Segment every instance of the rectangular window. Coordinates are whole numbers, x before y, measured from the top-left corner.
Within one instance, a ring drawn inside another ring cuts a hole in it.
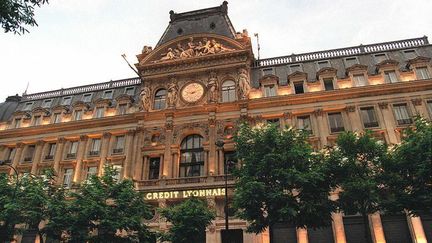
[[[75,110],[74,115],[74,120],[77,121],[82,120],[83,111],[81,110]]]
[[[150,180],[159,179],[160,162],[160,158],[158,157],[156,158],[150,158],[149,161],[149,172],[148,179]]]
[[[265,97],[271,97],[276,96],[276,90],[275,85],[265,85],[264,87],[265,93]]]
[[[264,68],[266,69],[262,69],[262,72],[263,76],[268,75],[273,75],[274,73],[274,72],[273,68]]]
[[[301,130],[307,131],[308,133],[312,134],[312,126],[311,119],[309,115],[305,116],[299,116],[297,119],[297,128]]]
[[[294,88],[295,94],[300,94],[304,93],[304,88],[303,81],[301,82],[294,83]]]
[[[237,163],[237,159],[236,152],[234,151],[227,151],[225,152],[224,153],[224,173],[227,174],[232,174],[232,173],[236,167]]]
[[[236,100],[236,91],[235,84],[233,81],[229,80],[227,81],[225,81],[222,86],[222,102],[231,102]]]
[[[41,116],[34,116],[33,119],[33,126],[37,126],[41,124]]]
[[[113,152],[114,154],[123,153],[125,144],[125,136],[121,135],[123,136],[116,136],[115,143],[115,147],[114,145]]]
[[[63,97],[61,105],[70,105],[72,100],[72,97]]]
[[[31,162],[33,159],[34,154],[35,150],[35,145],[29,145],[26,150],[24,158],[24,162]]]
[[[397,75],[396,77],[396,72],[394,71],[387,71],[385,72],[384,73],[385,83],[394,83],[398,82]]]
[[[124,93],[128,95],[133,96],[135,92],[135,87],[126,87]]]
[[[361,113],[362,120],[363,122],[364,128],[370,128],[377,127],[379,126],[377,118],[375,112],[374,107],[364,107],[360,109]]]
[[[61,113],[54,113],[53,118],[53,123],[60,123],[61,121]]]
[[[417,58],[417,52],[416,54],[415,50],[404,50],[403,52],[405,57],[407,60],[414,59],[416,56]]]
[[[420,68],[416,68],[416,75],[418,80],[427,79],[431,78],[430,77],[427,67],[418,67]]]
[[[33,105],[33,102],[28,102],[26,103],[25,104],[23,110],[28,111],[29,109],[30,111]]]
[[[63,182],[63,186],[67,188],[70,188],[72,184],[73,173],[73,169],[71,168],[66,168],[68,169],[64,169]]]
[[[335,89],[334,88],[333,79],[331,78],[329,79],[323,79],[324,87],[326,91],[330,91]]]
[[[105,108],[103,107],[97,107],[96,109],[95,118],[100,118],[104,117],[104,112]]]
[[[345,130],[344,127],[342,115],[340,112],[336,112],[338,113],[329,113],[328,115],[330,127],[330,129],[332,133],[341,132]]]
[[[359,87],[364,86],[368,83],[366,83],[366,79],[364,75],[362,74],[358,74],[360,75],[353,75],[353,82],[356,87]]]
[[[382,53],[373,55],[374,57],[375,63],[378,64],[376,63],[381,63],[383,61],[387,60],[387,55],[385,53]]]
[[[317,70],[319,70],[326,67],[331,67],[330,64],[331,63],[327,60],[323,61],[320,61],[316,62]]]
[[[11,164],[15,156],[16,150],[16,148],[14,147],[10,148],[9,148],[7,152],[7,155],[5,161],[6,164]]]
[[[393,108],[396,120],[398,125],[405,125],[413,123],[408,110],[407,104],[396,104],[392,106],[394,107]]]
[[[101,139],[97,138],[93,138],[95,139],[92,139],[91,147],[90,150],[89,155],[94,156],[99,155],[100,151],[101,143]]]
[[[67,155],[67,159],[72,159],[76,158],[76,156],[78,148],[78,141],[71,141],[70,144],[69,151]]]
[[[120,165],[114,165],[113,167],[116,172],[115,176],[112,177],[117,181],[119,181],[121,177],[122,170],[122,166]]]
[[[118,105],[118,109],[117,113],[118,115],[122,115],[126,114],[127,108],[127,104],[120,104]]]
[[[87,94],[83,94],[82,101],[86,103],[91,102],[92,98],[92,93],[85,93]]]
[[[15,128],[20,128],[21,124],[21,120],[22,119],[19,118],[15,119],[14,129]]]
[[[297,71],[302,72],[303,72],[303,69],[301,64],[292,64],[294,65],[289,65],[289,69],[290,73],[293,73]]]
[[[86,178],[87,180],[91,178],[93,176],[97,175],[98,169],[98,167],[94,166],[89,167],[87,169]]]
[[[48,100],[44,100],[42,106],[44,108],[49,108],[50,107],[52,103],[52,99],[46,99]]]
[[[344,59],[345,63],[345,67],[347,68],[359,63],[357,57],[348,57]]]
[[[113,91],[111,90],[107,90],[109,91],[104,91],[103,96],[104,99],[112,99],[113,95]]]
[[[50,143],[49,145],[48,143],[48,148],[47,155],[45,157],[46,160],[50,160],[54,159],[56,148],[56,143]]]

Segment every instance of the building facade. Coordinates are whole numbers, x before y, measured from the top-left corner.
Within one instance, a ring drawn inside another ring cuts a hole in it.
[[[235,149],[232,137],[239,121],[246,121],[253,125],[270,123],[310,130],[310,143],[318,150],[333,143],[340,132],[370,130],[380,139],[389,144],[400,143],[400,131],[413,122],[412,118],[416,113],[432,120],[432,47],[425,37],[256,60],[252,51],[251,40],[246,30],[236,32],[228,16],[227,2],[220,6],[183,13],[170,12],[170,23],[155,47],[144,46],[135,65],[140,77],[26,95],[9,97],[0,107],[0,159],[15,167],[21,173],[39,173],[45,168],[52,167],[59,175],[59,183],[69,187],[95,174],[101,175],[104,164],[112,164],[120,172],[118,177],[134,179],[137,190],[143,191],[148,202],[156,207],[167,207],[191,196],[204,197],[217,212],[217,218],[206,231],[206,242],[221,242],[221,231],[224,227],[224,163],[233,158]],[[391,216],[370,215],[371,231],[375,242],[432,242],[432,218],[427,215],[413,218],[405,215]],[[341,214],[333,214],[332,227],[316,230],[296,229],[283,224],[276,231],[277,242],[362,242],[358,236],[364,234],[360,218]],[[263,243],[268,241],[267,233],[255,235],[244,232],[247,225],[244,221],[230,217],[230,228],[241,230],[244,242]],[[169,228],[168,224],[155,215],[148,223],[153,228],[163,230]],[[13,173],[7,166],[0,166],[0,173]],[[224,141],[224,146],[216,146],[216,141]],[[235,181],[229,176],[229,188]],[[230,198],[233,192],[230,188],[227,192]]]

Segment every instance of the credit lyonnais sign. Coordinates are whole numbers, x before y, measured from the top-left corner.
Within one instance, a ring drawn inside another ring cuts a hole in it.
[[[157,192],[153,192],[145,193],[145,199],[149,200],[162,199],[178,199],[194,197],[207,197],[220,196],[224,196],[225,194],[225,189],[223,188],[216,188],[212,189],[203,189],[189,190],[177,191]]]

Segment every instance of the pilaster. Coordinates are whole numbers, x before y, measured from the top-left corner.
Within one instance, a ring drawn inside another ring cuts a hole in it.
[[[44,143],[44,141],[42,140],[38,140],[36,143],[35,153],[34,153],[32,161],[32,165],[31,172],[32,174],[36,174],[37,173],[38,165],[41,159]]]
[[[76,164],[75,169],[74,180],[72,180],[76,183],[79,183],[81,180],[82,165],[82,161],[85,155],[88,141],[88,136],[86,135],[81,135],[77,152]]]
[[[388,136],[389,142],[390,144],[394,144],[398,143],[398,141],[395,130],[396,126],[394,118],[387,102],[380,102],[379,104],[378,102],[380,112],[381,112],[382,117],[382,121],[385,126]]]
[[[59,173],[59,168],[60,162],[62,159],[64,147],[66,141],[64,137],[59,137],[57,141],[57,147],[54,158],[54,170],[58,175]]]
[[[124,173],[123,177],[126,178],[130,178],[131,176],[132,161],[133,153],[133,142],[136,131],[137,130],[128,130],[126,135],[125,148],[125,154],[124,169]]]
[[[112,134],[108,132],[104,132],[102,136],[102,140],[101,144],[100,153],[99,172],[99,176],[100,176],[104,173],[104,169],[106,164],[109,146],[111,137],[112,137]]]

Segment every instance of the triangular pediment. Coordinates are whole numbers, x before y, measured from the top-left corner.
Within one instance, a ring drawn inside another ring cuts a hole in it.
[[[379,68],[389,66],[396,66],[400,63],[397,61],[392,59],[389,59],[385,60],[375,65]]]
[[[307,73],[300,71],[296,71],[292,73],[287,76],[289,78],[287,79],[300,78],[298,77],[303,78],[307,79]]]
[[[275,83],[279,84],[279,77],[275,75],[271,74],[266,74],[268,75],[265,75],[259,79],[259,83],[262,84],[262,83],[277,82]]]
[[[322,69],[318,70],[317,75],[319,76],[325,74],[329,74],[333,73],[335,74],[337,73],[337,69],[336,69],[332,67],[323,67],[325,68],[320,68]]]
[[[368,69],[368,66],[366,65],[359,64],[355,64],[351,66],[347,68],[346,67],[346,71],[347,73],[355,71],[364,71]]]

